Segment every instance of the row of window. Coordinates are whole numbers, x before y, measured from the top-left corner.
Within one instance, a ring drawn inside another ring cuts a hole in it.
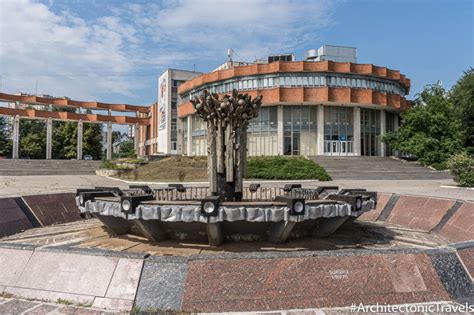
[[[183,96],[184,99],[188,100],[198,95],[205,89],[212,93],[228,93],[235,89],[240,91],[271,88],[282,87],[346,87],[366,89],[370,89],[386,93],[405,95],[405,89],[401,87],[398,83],[372,78],[359,78],[355,77],[330,74],[311,74],[291,75],[279,74],[272,76],[264,76],[255,78],[238,78],[226,80],[221,82],[203,86],[196,90]]]

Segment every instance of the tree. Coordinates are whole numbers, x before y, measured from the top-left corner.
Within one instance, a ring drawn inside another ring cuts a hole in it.
[[[464,134],[464,145],[470,154],[474,156],[474,68],[472,68],[467,71],[465,71],[463,76],[459,79],[451,91],[450,98],[459,116]]]
[[[46,155],[46,125],[44,121],[39,120],[21,119],[20,122],[20,156],[24,158],[37,159],[44,159]]]
[[[102,124],[88,123],[84,123],[83,128],[83,155],[91,155],[95,159],[102,159]]]
[[[391,148],[416,155],[421,163],[425,165],[432,165],[438,163],[445,163],[450,156],[459,152],[463,151],[463,134],[460,122],[452,104],[445,91],[440,85],[432,85],[425,87],[424,91],[419,94],[411,108],[402,114],[402,126],[396,131],[388,133],[384,138],[384,142],[387,142]]]
[[[129,139],[125,141],[123,141],[120,145],[120,157],[136,157],[136,154],[134,145],[134,141],[133,139]]]
[[[12,145],[12,141],[9,137],[8,131],[7,128],[7,123],[6,118],[2,117],[0,117],[0,156],[9,156],[11,155]]]

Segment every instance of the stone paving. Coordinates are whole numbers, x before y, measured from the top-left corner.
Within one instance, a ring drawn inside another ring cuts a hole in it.
[[[5,315],[15,315],[19,314],[38,315],[51,315],[68,314],[72,315],[87,314],[128,314],[128,312],[124,312],[110,311],[85,305],[81,306],[73,305],[68,301],[58,301],[58,303],[46,302],[34,300],[27,300],[14,297],[0,297],[0,314]]]
[[[302,183],[304,187],[310,188],[318,186],[332,186],[336,185],[342,188],[364,188],[370,191],[434,197],[474,201],[474,190],[465,188],[455,187],[456,183],[451,179],[440,179],[420,180],[416,179],[408,180],[335,180],[326,182],[312,181],[258,181],[264,186],[281,186],[287,183],[295,182]],[[53,193],[71,192],[75,192],[77,188],[90,188],[96,186],[110,186],[122,188],[128,188],[130,182],[93,175],[57,176],[51,175],[47,176],[0,176],[0,197],[11,197]],[[144,183],[156,188],[161,187],[168,184],[160,183]],[[199,185],[204,186],[208,183],[188,183],[184,182],[183,185]],[[243,184],[247,185],[251,182],[246,180]]]

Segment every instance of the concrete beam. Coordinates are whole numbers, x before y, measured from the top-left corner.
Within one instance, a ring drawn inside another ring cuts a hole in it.
[[[51,159],[52,157],[52,119],[50,118],[48,118],[46,122],[46,159]]]
[[[20,120],[20,116],[18,115],[16,115],[13,120],[13,130],[12,139],[13,143],[12,154],[12,158],[14,159],[18,159],[19,157],[19,141],[20,125],[19,127]]]
[[[324,106],[322,105],[318,105],[317,112],[317,155],[324,155]]]
[[[281,243],[285,242],[290,235],[293,229],[296,224],[296,222],[290,221],[281,221],[279,222],[275,222],[272,226],[270,230],[269,241],[272,243]]]
[[[107,160],[111,160],[112,158],[112,124],[113,123],[109,122],[107,124],[107,129],[106,150],[106,158]]]
[[[360,122],[361,120],[360,107],[354,107],[353,112],[353,123],[354,137],[353,152],[355,156],[360,156],[361,154],[361,133]]]
[[[78,121],[77,130],[77,158],[78,160],[82,160],[83,158],[83,121],[81,120]]]
[[[224,238],[223,235],[222,228],[220,222],[216,223],[208,223],[206,226],[209,244],[212,246],[218,246],[222,244]]]

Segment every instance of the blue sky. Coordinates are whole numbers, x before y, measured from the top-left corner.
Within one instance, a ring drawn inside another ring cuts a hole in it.
[[[305,51],[326,44],[353,46],[358,48],[359,63],[371,63],[399,70],[413,80],[411,97],[425,85],[441,79],[445,87],[450,88],[464,71],[474,65],[473,55],[474,49],[473,0],[432,1],[424,0],[311,1],[297,0],[263,1],[253,0],[231,1],[219,0],[146,1],[92,0],[2,0],[0,4],[0,72],[3,92],[14,93],[19,91],[60,96],[65,95],[76,99],[135,104],[151,104],[157,100],[157,78],[167,67],[187,69],[208,72],[225,60],[227,48],[235,49],[237,59],[253,60],[272,53],[293,52],[302,60]]]

